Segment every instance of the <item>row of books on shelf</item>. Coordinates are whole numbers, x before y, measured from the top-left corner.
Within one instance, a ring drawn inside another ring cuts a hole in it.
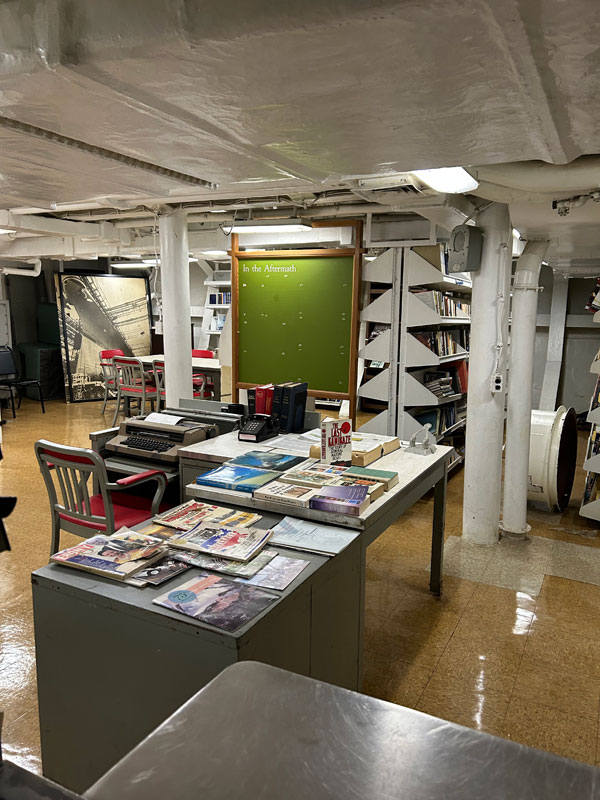
[[[586,457],[586,460],[600,453],[600,427],[596,425],[592,425],[590,435],[588,441],[588,445]]]
[[[470,317],[471,309],[471,303],[444,293],[438,290],[414,289],[412,293],[417,295],[420,301],[424,303],[436,311],[439,315],[444,317],[459,316],[465,316]]]
[[[356,532],[287,517],[272,528],[259,528],[260,515],[192,500],[155,517],[136,532],[125,528],[112,535],[97,535],[53,555],[51,561],[62,566],[88,571],[138,588],[157,587],[192,568],[201,569],[200,573],[169,591],[153,598],[151,602],[227,631],[234,631],[279,599],[280,594],[310,565],[310,560],[296,555],[284,555],[272,546],[332,557],[341,551],[357,536]]]
[[[586,479],[583,496],[582,505],[592,502],[596,500],[600,499],[600,483],[598,479],[600,476],[598,472],[588,472]]]
[[[313,458],[309,458],[271,451],[251,451],[197,477],[196,484],[234,491],[251,492],[256,499],[269,500],[293,506],[304,507],[356,516],[362,514],[370,502],[377,499],[398,482],[398,473],[353,466],[344,466],[322,463]]]
[[[423,385],[437,397],[441,398],[458,394],[466,394],[468,390],[468,361],[462,360],[456,365],[443,370],[428,371],[424,373],[423,380]]]
[[[444,330],[421,332],[413,333],[416,338],[438,356],[458,355],[461,351],[460,348],[467,351],[469,350],[470,338],[470,331],[467,329],[463,330]]]
[[[248,409],[250,415],[259,414],[269,415],[278,422],[279,429],[283,432],[293,432],[304,428],[304,420],[308,390],[308,383],[291,381],[275,385],[271,383],[248,388]]]
[[[446,431],[466,419],[466,399],[453,404],[451,403],[442,407],[430,409],[413,414],[415,420],[422,425],[430,424],[432,433],[438,437],[442,436]]]
[[[599,407],[600,407],[600,375],[596,382],[594,390],[592,396],[590,406],[590,411],[592,411]]]
[[[231,303],[231,291],[226,291],[222,292],[209,292],[209,305],[227,305]]]

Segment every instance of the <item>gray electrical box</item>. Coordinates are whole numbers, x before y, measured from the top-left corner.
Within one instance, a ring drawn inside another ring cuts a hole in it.
[[[460,225],[453,229],[451,236],[449,252],[448,269],[449,273],[466,272],[472,272],[480,269],[483,239],[483,233],[478,227],[470,225]]]

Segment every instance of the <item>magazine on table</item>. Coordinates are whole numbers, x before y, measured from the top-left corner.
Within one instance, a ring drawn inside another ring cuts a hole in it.
[[[358,532],[353,532],[336,527],[318,524],[307,520],[300,520],[293,517],[285,516],[273,529],[271,544],[289,548],[331,556],[341,552],[358,536]]]
[[[162,540],[126,529],[122,529],[112,536],[97,535],[51,556],[51,562],[91,572],[118,580],[122,580],[132,576],[161,558],[166,553]]]
[[[164,526],[171,527],[182,530],[189,530],[197,525],[204,519],[209,516],[214,512],[221,511],[226,511],[231,515],[231,509],[224,509],[218,506],[194,500],[189,501],[158,515],[154,516],[154,522]]]
[[[266,546],[262,551],[248,562],[235,561],[211,556],[196,552],[181,550],[174,552],[173,558],[190,566],[206,569],[237,577],[252,577],[261,570],[277,555],[277,551]]]
[[[235,631],[266,609],[271,604],[277,601],[278,597],[257,587],[234,581],[228,578],[206,573],[200,574],[152,601],[155,604],[191,617],[205,623],[230,632]]]
[[[310,561],[301,559],[290,558],[282,555],[277,555],[273,560],[262,569],[253,577],[244,580],[244,582],[250,584],[269,589],[284,591],[310,563]],[[241,577],[237,580],[243,580]]]
[[[127,583],[142,587],[146,585],[159,585],[176,576],[188,570],[190,565],[175,559],[172,553],[169,552],[158,561],[152,565],[136,573],[134,577],[127,579]]]
[[[268,529],[219,527],[208,524],[198,526],[191,531],[183,533],[179,537],[171,539],[169,543],[171,547],[178,547],[218,557],[240,561],[248,561],[257,554],[271,537],[272,531]]]

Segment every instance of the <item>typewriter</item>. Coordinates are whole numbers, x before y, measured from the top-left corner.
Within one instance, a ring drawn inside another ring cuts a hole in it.
[[[180,448],[220,435],[218,428],[215,424],[201,423],[184,419],[173,418],[179,420],[173,423],[148,421],[144,418],[131,418],[121,423],[118,434],[107,442],[105,446],[108,451],[140,459],[167,464],[176,464],[178,460],[178,452]]]

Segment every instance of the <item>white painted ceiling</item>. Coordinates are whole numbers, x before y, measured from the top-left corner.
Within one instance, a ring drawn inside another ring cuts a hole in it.
[[[154,199],[215,198],[253,193],[303,192],[337,186],[357,176],[386,174],[424,167],[495,164],[536,159],[563,165],[582,155],[600,153],[600,3],[596,0],[282,0],[75,0],[7,0],[0,7],[0,207],[49,209],[55,204],[92,203],[110,205],[105,198],[130,199],[134,205]],[[589,259],[600,245],[600,205],[590,203],[561,221],[546,202],[513,205],[513,223],[524,235],[551,236],[556,259]],[[187,179],[156,174],[45,138],[38,128],[183,174]],[[193,178],[220,184],[216,191],[189,183]],[[25,123],[17,131],[6,119]]]

